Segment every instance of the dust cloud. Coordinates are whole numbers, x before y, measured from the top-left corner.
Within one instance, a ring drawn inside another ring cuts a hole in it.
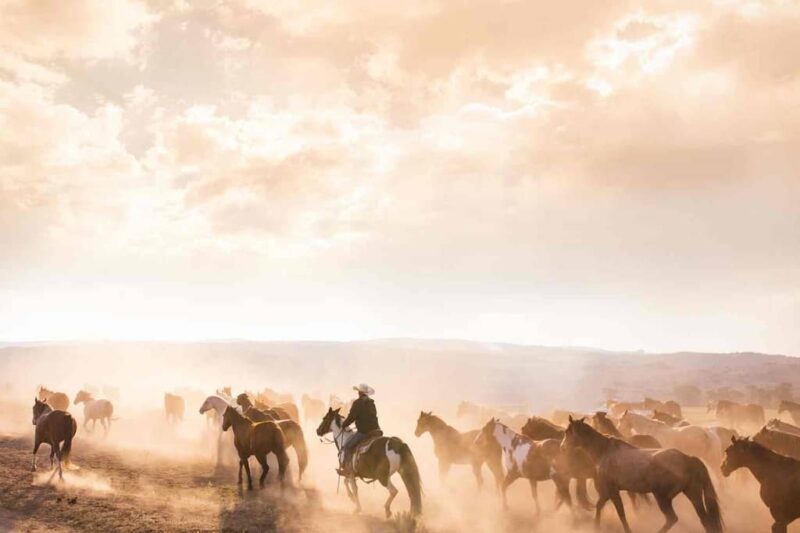
[[[0,350],[0,384],[3,388],[0,433],[3,438],[0,484],[13,490],[0,502],[6,528],[56,527],[71,505],[81,513],[69,523],[75,529],[246,529],[361,532],[410,530],[408,496],[398,475],[395,480],[401,491],[393,506],[397,519],[383,519],[383,504],[388,492],[377,483],[359,485],[363,515],[353,516],[353,508],[335,473],[336,450],[314,434],[319,420],[302,420],[311,462],[298,484],[294,451],[290,449],[290,486],[281,493],[271,471],[267,488],[249,493],[236,486],[237,459],[231,433],[222,433],[197,412],[204,398],[219,387],[231,386],[234,392],[272,390],[291,393],[298,404],[304,392],[327,401],[332,393],[346,400],[354,396],[350,386],[365,381],[375,388],[380,421],[385,434],[398,436],[410,445],[422,473],[424,514],[417,531],[496,533],[516,531],[594,531],[593,512],[555,508],[555,494],[551,482],[538,483],[541,514],[536,516],[527,480],[518,480],[509,489],[509,508],[504,511],[490,472],[484,467],[484,488],[479,493],[469,465],[454,465],[446,479],[441,481],[430,435],[414,436],[417,413],[431,410],[459,430],[478,429],[484,421],[456,416],[457,405],[463,400],[526,414],[549,415],[555,407],[586,412],[602,407],[603,388],[624,386],[624,379],[607,380],[603,365],[613,364],[618,354],[585,355],[558,351],[537,357],[515,352],[515,348],[437,342],[423,347],[408,340],[379,343],[209,343],[205,344],[109,343],[7,347]],[[83,406],[69,405],[80,427],[73,445],[73,464],[60,485],[48,469],[49,446],[43,445],[38,458],[40,471],[30,476],[31,405],[39,385],[67,393],[71,403],[79,389],[116,392],[114,420],[107,436],[99,424],[93,429],[83,427]],[[772,520],[758,496],[758,485],[748,472],[716,481],[728,532],[768,531]],[[636,364],[630,366],[631,392],[667,395],[680,375],[691,375],[698,369],[677,361],[662,380],[645,383],[636,376]],[[664,521],[655,503],[634,505],[624,500],[633,530],[656,531]],[[703,530],[688,501],[680,495],[674,503],[680,519],[674,532],[699,532]],[[163,411],[164,392],[179,393],[187,400],[184,421],[169,425]],[[622,531],[611,504],[604,510],[600,531]],[[686,409],[690,420],[705,423],[705,409]],[[254,478],[261,472],[252,460]],[[730,375],[733,386],[739,375]]]

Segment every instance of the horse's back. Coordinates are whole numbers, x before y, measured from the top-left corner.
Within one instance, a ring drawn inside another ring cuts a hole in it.
[[[66,439],[68,435],[71,437],[75,435],[77,431],[77,423],[70,413],[62,410],[53,410],[40,417],[36,425],[35,431],[37,440],[50,442],[51,440],[60,441]]]

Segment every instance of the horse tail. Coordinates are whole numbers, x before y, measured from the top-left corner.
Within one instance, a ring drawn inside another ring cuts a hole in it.
[[[63,428],[65,432],[64,441],[61,451],[61,459],[65,465],[69,465],[69,458],[71,450],[73,436],[77,426],[71,414],[67,413],[63,418],[64,428]]]
[[[299,424],[297,424],[296,429],[297,435],[293,443],[294,448],[297,456],[298,464],[298,482],[300,481],[305,470],[308,464],[308,454],[303,432]]]
[[[390,441],[390,448],[400,455],[400,461],[399,472],[402,479],[407,490],[411,504],[411,515],[418,516],[422,514],[422,488],[421,479],[417,464],[413,455],[407,444],[398,439],[397,441]]]
[[[693,468],[696,481],[702,490],[703,499],[707,514],[705,524],[707,531],[714,533],[723,532],[724,524],[717,494],[705,464],[700,459],[695,457]]]

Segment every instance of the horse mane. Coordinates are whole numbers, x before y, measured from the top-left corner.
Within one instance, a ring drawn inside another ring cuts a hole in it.
[[[634,417],[634,419],[642,421],[646,424],[653,425],[663,429],[675,429],[670,426],[662,421],[656,420],[640,414],[629,411],[622,417],[627,416]]]
[[[598,412],[593,416],[593,420],[597,421],[598,425],[600,425],[610,433],[605,436],[611,436],[615,437],[622,438],[622,434],[617,427],[616,427],[611,419],[609,419],[605,413]]]
[[[749,438],[737,440],[734,446],[738,445],[744,447],[747,451],[755,460],[763,462],[769,461],[787,465],[800,465],[800,461],[782,454],[754,440]]]

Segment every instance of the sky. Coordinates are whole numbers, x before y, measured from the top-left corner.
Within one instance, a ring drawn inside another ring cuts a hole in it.
[[[796,1],[457,1],[268,1],[1,0],[0,5],[0,341],[108,339],[194,340],[239,338],[344,340],[389,337],[428,337],[633,350],[765,351],[800,355],[800,3]]]

